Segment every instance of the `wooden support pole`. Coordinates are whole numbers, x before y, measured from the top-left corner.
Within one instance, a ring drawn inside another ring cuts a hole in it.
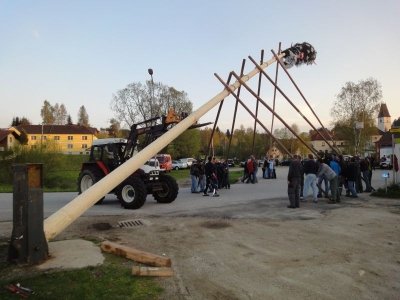
[[[171,259],[167,257],[161,256],[133,248],[108,241],[101,242],[101,250],[105,252],[115,254],[140,263],[146,264],[152,266],[167,267],[171,267]]]
[[[162,256],[148,252],[143,251],[130,247],[107,241],[101,243],[100,247],[102,251],[115,254],[137,262],[151,266],[164,267],[171,267],[171,259],[168,257]]]
[[[219,93],[167,132],[146,147],[95,184],[57,211],[47,218],[44,223],[44,230],[47,241],[54,238],[101,198],[117,186],[139,168],[148,160],[155,155],[196,122],[209,111],[225,98],[230,95],[230,91],[225,89]],[[241,78],[241,82],[246,82],[260,72],[257,67]],[[261,65],[261,68],[264,69],[277,61],[275,57]],[[230,86],[232,90],[236,90],[241,84],[238,80]],[[285,54],[280,54],[279,59],[283,58]]]

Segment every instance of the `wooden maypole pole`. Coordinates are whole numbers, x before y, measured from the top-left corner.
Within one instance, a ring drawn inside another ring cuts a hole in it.
[[[230,85],[230,91],[225,89],[215,96],[202,106],[168,131],[113,171],[74,199],[59,210],[47,218],[44,222],[44,230],[47,241],[55,237],[73,222],[100,199],[113,189],[143,165],[147,161],[165,147],[172,141],[200,119],[204,115],[229,95],[233,91],[240,87],[241,83],[237,80],[234,84]],[[256,67],[246,75],[241,77],[241,82],[246,82],[261,71]],[[270,65],[277,61],[275,57],[261,65],[262,70],[266,68]],[[281,60],[286,54],[282,54],[277,57]]]

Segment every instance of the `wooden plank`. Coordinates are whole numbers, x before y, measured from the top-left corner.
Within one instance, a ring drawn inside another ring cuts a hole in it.
[[[113,242],[107,241],[101,242],[101,247],[102,251],[115,254],[138,262],[152,266],[165,267],[171,267],[171,259],[167,257],[158,255],[143,251],[130,247],[122,245]]]
[[[133,266],[132,269],[132,275],[139,276],[151,276],[168,277],[173,276],[173,272],[172,268],[168,267],[153,267],[137,266]]]

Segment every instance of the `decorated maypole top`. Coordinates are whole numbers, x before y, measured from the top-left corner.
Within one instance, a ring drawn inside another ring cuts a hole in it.
[[[285,55],[282,61],[286,69],[288,69],[294,66],[299,66],[303,64],[309,65],[315,63],[316,55],[317,53],[312,45],[306,42],[301,43],[297,43],[289,48],[281,52]]]

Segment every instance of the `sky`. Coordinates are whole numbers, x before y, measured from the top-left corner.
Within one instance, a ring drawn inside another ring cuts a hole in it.
[[[240,72],[241,61],[250,55],[259,61],[261,49],[265,49],[265,61],[271,58],[271,49],[277,50],[281,41],[283,50],[298,42],[310,42],[318,53],[315,65],[288,69],[290,73],[324,126],[329,126],[333,120],[331,110],[337,95],[346,82],[357,82],[373,77],[381,84],[383,96],[393,120],[400,117],[399,69],[400,65],[400,0],[272,1],[205,0],[201,1],[176,0],[164,1],[74,1],[26,1],[0,0],[0,129],[10,126],[13,116],[26,117],[34,124],[41,124],[40,110],[45,99],[52,104],[64,104],[73,121],[77,121],[78,110],[83,104],[88,112],[90,125],[105,128],[115,115],[110,106],[113,94],[133,82],[144,82],[150,79],[148,69],[153,68],[153,80],[186,92],[196,110],[224,88],[214,76],[214,72],[226,79],[230,71]],[[316,128],[319,123],[281,69],[278,76],[278,85]],[[312,128],[279,94],[276,100],[276,112],[289,124],[297,124],[303,132]],[[235,99],[229,96],[224,103],[218,125],[222,130],[231,129]],[[271,106],[273,102],[273,87],[265,78],[261,85],[261,98]],[[241,107],[238,112],[236,126],[252,127],[255,120]],[[259,109],[259,117],[267,127],[271,126],[271,114],[263,107]],[[254,112],[256,100],[242,89],[242,99]],[[215,121],[217,107],[202,117],[201,122]],[[275,64],[266,70],[271,77],[275,77]],[[253,70],[254,66],[247,58],[245,72]],[[258,75],[250,85],[257,91]],[[274,128],[283,127],[282,123],[275,119]]]

